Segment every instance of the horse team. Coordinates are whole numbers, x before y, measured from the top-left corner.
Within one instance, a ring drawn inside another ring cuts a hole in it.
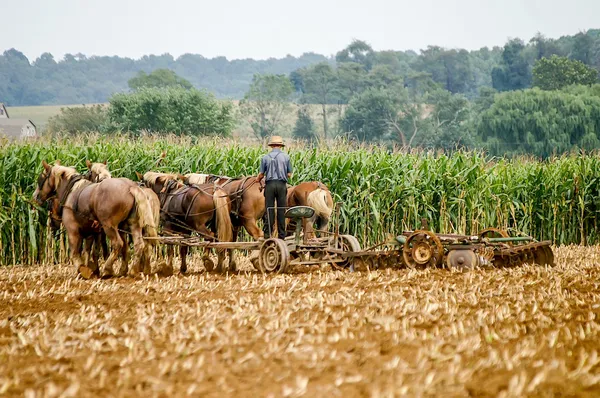
[[[151,258],[159,228],[164,235],[188,236],[196,234],[207,240],[223,242],[236,242],[242,226],[255,241],[265,236],[257,223],[265,214],[265,200],[262,185],[256,182],[256,176],[233,178],[208,174],[187,174],[148,172],[136,173],[140,181],[136,182],[126,178],[113,178],[106,163],[92,163],[87,159],[87,174],[79,174],[75,168],[64,166],[57,160],[53,166],[43,161],[43,170],[38,178],[34,199],[39,205],[48,204],[51,224],[55,229],[63,225],[67,233],[72,260],[80,275],[86,279],[96,276],[106,278],[128,274],[133,277],[152,273]],[[304,182],[288,188],[288,206],[311,206],[316,210],[313,218],[303,220],[304,233],[310,238],[319,231],[326,229],[333,209],[333,200],[329,190],[322,182]],[[167,262],[161,266],[161,275],[173,274],[174,246],[167,245]],[[180,245],[180,273],[186,273],[188,246]],[[223,272],[227,253],[217,249],[217,271]],[[209,271],[215,269],[207,248],[202,255],[204,267]],[[233,250],[229,250],[228,270],[236,271],[237,263]],[[128,235],[133,243],[133,261],[130,269]],[[120,256],[122,263],[119,272],[115,272],[114,263]],[[100,249],[104,252],[104,263],[99,267]],[[110,240],[110,252],[106,243]],[[312,228],[316,221],[317,231]]]

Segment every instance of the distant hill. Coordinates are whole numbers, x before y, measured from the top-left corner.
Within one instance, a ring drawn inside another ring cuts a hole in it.
[[[49,52],[30,62],[23,53],[15,49],[9,49],[0,56],[0,101],[12,106],[73,104],[82,103],[102,103],[108,100],[112,93],[128,90],[127,81],[142,70],[148,73],[159,68],[168,68],[188,80],[197,88],[207,90],[219,98],[239,99],[243,97],[255,73],[271,73],[286,74],[303,67],[320,62],[333,60],[322,55],[307,53],[299,57],[288,56],[281,59],[254,60],[252,59],[228,60],[224,57],[208,58],[193,54],[185,54],[175,59],[171,54],[145,56],[137,60],[112,56],[97,56],[87,57],[82,54],[67,54],[64,59],[57,61]]]

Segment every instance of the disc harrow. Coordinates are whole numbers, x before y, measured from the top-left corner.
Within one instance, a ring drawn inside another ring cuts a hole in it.
[[[367,250],[360,252],[345,253],[344,257],[351,259],[351,266],[358,269],[365,268],[372,269],[403,266],[410,268],[444,267],[454,269],[471,269],[477,267],[510,267],[523,265],[524,263],[554,266],[554,257],[551,247],[552,241],[537,241],[529,236],[511,236],[508,231],[496,228],[487,228],[475,235],[438,234],[428,230],[405,231],[395,239],[391,246],[383,250]]]

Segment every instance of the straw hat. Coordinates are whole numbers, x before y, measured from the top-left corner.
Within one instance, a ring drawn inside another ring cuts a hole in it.
[[[283,140],[281,136],[272,136],[269,141],[268,144],[268,146],[285,146],[283,142]]]

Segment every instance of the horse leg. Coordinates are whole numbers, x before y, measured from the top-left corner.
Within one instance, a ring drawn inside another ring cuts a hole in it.
[[[187,268],[186,259],[188,251],[188,247],[183,245],[181,245],[180,248],[180,255],[181,259],[180,272],[181,274],[185,274],[187,272]]]
[[[264,237],[264,233],[258,226],[256,222],[256,219],[252,218],[251,219],[245,218],[244,217],[243,224],[243,225],[247,232],[251,235],[254,240],[258,240],[259,238]]]
[[[233,272],[237,271],[237,261],[235,249],[230,249],[228,250],[229,260],[229,270]],[[239,226],[234,226],[233,229],[233,242],[236,242],[237,240],[240,228]]]
[[[114,271],[113,267],[114,263],[123,249],[124,243],[120,236],[116,227],[110,227],[106,226],[104,230],[111,244],[111,250],[110,254],[108,258],[103,265],[101,274],[103,278],[108,278],[114,276]]]
[[[68,231],[68,238],[71,255],[74,264],[78,272],[83,278],[88,279],[92,276],[92,272],[83,262],[82,255],[81,257],[82,251],[83,240],[78,231]]]
[[[143,237],[142,229],[136,225],[131,225],[131,235],[133,240],[134,252],[133,264],[129,272],[129,276],[134,277],[140,276],[141,269],[141,265],[146,247]]]
[[[122,277],[128,274],[129,254],[129,244],[128,239],[126,233],[119,231],[119,235],[124,244],[123,245],[121,251],[121,266],[116,276]]]

